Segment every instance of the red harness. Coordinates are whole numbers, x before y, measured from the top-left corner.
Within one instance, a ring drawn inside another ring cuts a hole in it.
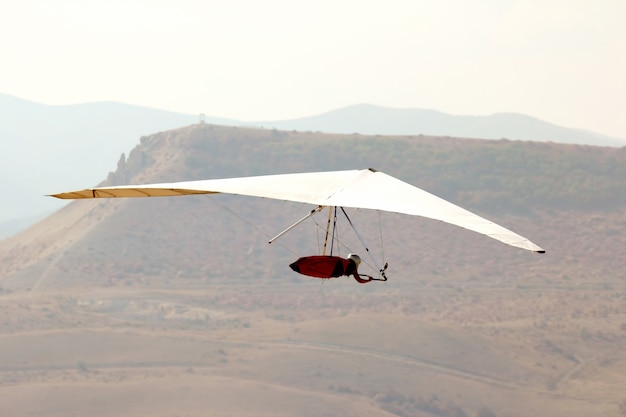
[[[353,276],[358,283],[367,283],[372,280],[361,278],[357,271],[357,267],[354,261],[350,259],[346,259],[336,256],[309,256],[307,257],[302,257],[290,265],[291,269],[303,275],[325,279],[334,278],[342,276]]]

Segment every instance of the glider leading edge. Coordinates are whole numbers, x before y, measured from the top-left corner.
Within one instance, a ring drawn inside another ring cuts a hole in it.
[[[318,206],[304,218],[279,235],[275,239],[324,207],[341,208],[350,224],[354,228],[343,208],[361,208],[393,212],[424,217],[444,222],[482,234],[512,246],[539,253],[546,253],[543,249],[529,240],[495,223],[421,189],[388,175],[371,169],[287,174],[140,185],[127,185],[92,188],[50,195],[62,199],[80,199],[173,196],[222,193],[251,196],[298,202]],[[359,256],[345,259],[325,254],[320,256],[304,257],[290,265],[294,271],[314,277],[329,278],[344,275],[353,275],[358,282],[385,281],[386,264],[382,269],[373,258],[381,278],[376,278],[365,275],[360,276],[356,271],[360,262]],[[354,229],[361,241],[358,231]]]

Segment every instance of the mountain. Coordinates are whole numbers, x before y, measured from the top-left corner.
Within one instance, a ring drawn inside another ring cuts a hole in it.
[[[576,144],[585,144],[599,146],[626,146],[626,140],[598,134],[582,130],[562,127],[526,115],[514,113],[498,113],[487,116],[452,115],[429,109],[395,109],[366,104],[360,104],[347,107],[314,116],[283,121],[266,121],[255,124],[285,130],[318,131],[349,134],[353,133],[391,135],[412,135],[421,134],[433,136],[447,136],[488,139],[507,139],[541,141]]]
[[[626,149],[503,140],[492,141],[422,136],[341,135],[199,124],[143,137],[102,183],[144,183],[286,172],[373,167],[451,200],[532,239],[548,251],[543,256],[510,247],[483,236],[434,221],[407,216],[351,209],[350,216],[374,255],[389,262],[389,282],[360,285],[351,279],[321,280],[296,275],[287,265],[298,257],[319,252],[328,216],[321,212],[269,246],[266,241],[310,211],[307,205],[229,195],[74,201],[18,235],[0,241],[0,408],[13,415],[68,415],[78,409],[88,415],[237,415],[522,416],[559,416],[618,415],[624,397],[621,379],[626,371],[626,331],[624,307],[623,230],[626,225]],[[341,218],[334,253],[363,253],[362,273],[370,271],[363,247]]]
[[[3,151],[0,155],[0,180],[5,186],[5,197],[0,206],[0,239],[10,235],[32,223],[31,219],[43,216],[63,206],[64,202],[54,201],[43,196],[58,190],[97,184],[103,174],[116,169],[115,162],[120,160],[120,154],[127,154],[143,135],[198,123],[198,116],[177,113],[114,102],[102,102],[60,106],[43,105],[0,93],[0,141]],[[626,142],[587,132],[562,128],[524,115],[500,114],[486,117],[452,116],[432,110],[392,109],[369,105],[356,105],[311,117],[289,121],[263,122],[253,123],[284,130],[315,131],[389,135],[416,134],[502,139],[549,140],[555,142],[570,142],[609,146],[623,146]],[[237,120],[206,117],[205,122],[219,125],[240,126],[246,123]]]

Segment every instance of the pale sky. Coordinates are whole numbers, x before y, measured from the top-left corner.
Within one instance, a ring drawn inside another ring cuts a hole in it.
[[[562,126],[580,128],[626,139],[626,0],[312,0],[0,0],[0,92],[47,104],[70,104],[110,100],[180,112],[252,121],[289,119],[317,114],[353,104],[368,103],[397,108],[429,108],[453,114],[487,115],[497,112],[521,112]]]

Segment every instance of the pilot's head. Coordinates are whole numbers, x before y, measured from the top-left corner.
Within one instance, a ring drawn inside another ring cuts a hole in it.
[[[360,265],[361,261],[360,257],[358,255],[354,254],[349,254],[347,257],[347,259],[352,260],[354,261],[357,267]]]

